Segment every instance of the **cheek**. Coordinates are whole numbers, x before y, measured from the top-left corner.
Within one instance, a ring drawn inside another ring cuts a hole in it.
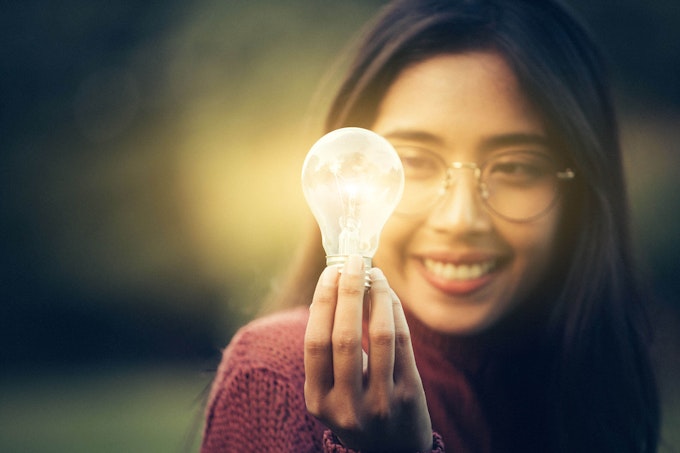
[[[526,272],[534,276],[533,280],[539,279],[546,274],[551,265],[556,248],[558,217],[557,215],[548,215],[535,223],[515,226],[514,231],[506,231],[505,237],[514,251],[516,259],[524,267]]]
[[[414,233],[417,229],[417,222],[396,216],[392,216],[387,222],[381,234],[379,245],[375,258],[377,265],[382,266],[388,265],[389,261],[398,259],[403,256]]]

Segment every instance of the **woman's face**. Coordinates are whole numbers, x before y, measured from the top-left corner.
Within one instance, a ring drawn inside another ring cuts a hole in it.
[[[418,215],[393,215],[384,228],[374,263],[383,270],[402,302],[417,318],[437,331],[454,334],[471,334],[485,330],[505,316],[538,285],[547,273],[555,247],[557,228],[561,209],[559,204],[539,218],[521,223],[509,221],[487,210],[478,192],[474,172],[462,168],[458,182],[449,189],[432,208]],[[510,151],[524,151],[549,154],[545,127],[539,115],[521,92],[514,74],[502,58],[495,53],[474,52],[440,55],[406,68],[389,88],[379,107],[373,130],[384,136],[396,147],[418,147],[439,154],[445,162],[472,162],[480,164],[490,157]]]

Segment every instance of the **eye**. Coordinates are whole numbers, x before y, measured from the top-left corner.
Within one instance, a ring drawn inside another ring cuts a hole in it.
[[[440,158],[434,153],[423,149],[415,148],[396,148],[404,169],[405,178],[410,179],[428,179],[438,176],[441,171],[443,165]]]
[[[501,182],[519,184],[527,184],[537,182],[551,176],[554,172],[554,167],[549,157],[542,154],[530,152],[518,152],[503,155],[493,159],[487,165],[486,173],[488,177]]]

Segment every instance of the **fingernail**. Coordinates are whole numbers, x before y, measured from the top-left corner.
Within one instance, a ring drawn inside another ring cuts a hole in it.
[[[322,274],[322,280],[324,285],[331,286],[335,285],[337,281],[338,271],[338,266],[333,265],[325,268]]]
[[[359,274],[363,272],[363,258],[359,255],[349,255],[344,265],[344,269],[347,273],[352,274]]]

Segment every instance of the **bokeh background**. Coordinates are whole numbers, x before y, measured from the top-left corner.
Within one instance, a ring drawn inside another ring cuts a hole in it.
[[[361,26],[384,2],[363,0],[211,0],[154,2],[86,0],[46,1],[1,1],[0,7],[0,452],[196,452],[202,423],[203,401],[221,350],[238,326],[255,316],[302,235],[309,219],[299,185],[299,170],[306,151],[320,135],[324,109],[337,81],[338,56]],[[680,297],[680,182],[680,6],[676,0],[569,0],[570,4],[584,19],[610,58],[631,190],[636,248],[655,294],[656,349],[665,410],[664,451],[680,451]]]

